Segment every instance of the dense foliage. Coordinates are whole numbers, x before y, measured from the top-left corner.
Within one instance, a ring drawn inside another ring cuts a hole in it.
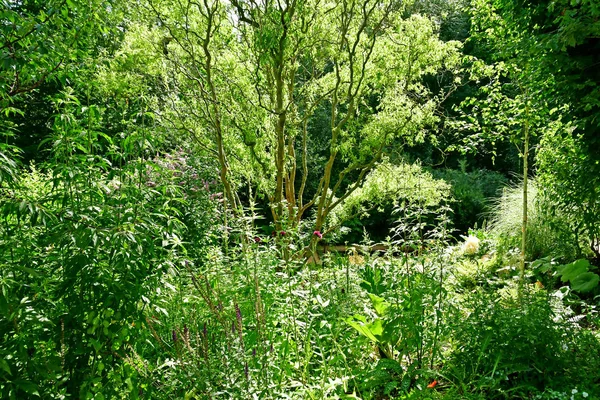
[[[335,0],[331,1],[165,0],[115,1],[107,0],[0,1],[0,397],[8,399],[204,399],[208,398],[365,399],[600,399],[600,158],[598,137],[600,10],[595,1],[446,0],[424,1]]]

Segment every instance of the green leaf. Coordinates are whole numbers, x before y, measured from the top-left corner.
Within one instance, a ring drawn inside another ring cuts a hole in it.
[[[367,326],[372,334],[375,336],[380,336],[383,332],[383,320],[379,319],[377,319],[371,323],[370,322]]]
[[[38,391],[38,386],[32,382],[26,381],[16,381],[17,386],[22,390],[27,393],[35,396],[40,397],[40,395]]]
[[[377,320],[372,323],[368,324],[365,323],[366,320],[363,316],[356,315],[345,320],[346,324],[347,323],[361,334],[363,335],[372,341],[378,344],[379,340],[375,336],[377,332],[381,333],[383,331],[382,324],[381,320]]]
[[[600,281],[600,276],[592,272],[586,272],[579,275],[571,280],[571,286],[573,290],[581,292],[587,292],[591,291],[598,286],[598,284]]]
[[[389,307],[389,303],[382,298],[376,295],[369,293],[369,297],[370,297],[374,307],[377,314],[381,316],[384,315]]]
[[[41,276],[39,273],[31,268],[25,267],[26,266],[17,265],[16,268],[31,275],[31,276],[36,277],[36,278]]]
[[[0,358],[0,369],[6,372],[10,375],[11,375],[11,371],[8,362],[5,360]]]
[[[540,259],[539,259],[532,262],[531,267],[532,269],[537,270],[542,273],[544,273],[548,271],[552,268],[553,264],[553,261],[551,257],[545,257]]]
[[[590,264],[587,260],[582,259],[566,265],[558,270],[558,275],[563,277],[560,279],[564,282],[571,281],[578,276],[583,273],[587,272]]]

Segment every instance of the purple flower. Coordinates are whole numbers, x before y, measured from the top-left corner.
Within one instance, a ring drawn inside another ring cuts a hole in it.
[[[238,324],[241,330],[242,322],[242,316],[241,311],[238,304],[236,303],[234,307],[235,307],[236,315],[236,319]]]
[[[175,330],[172,330],[172,339],[175,344],[177,341],[177,334]]]
[[[187,325],[184,325],[183,339],[185,344],[188,346],[189,346],[189,343],[190,333],[188,328]]]
[[[286,232],[285,231],[281,231],[280,234],[281,236],[285,236],[286,234]]]
[[[317,236],[320,239],[322,239],[323,235],[319,230],[315,230],[313,233],[313,235]]]

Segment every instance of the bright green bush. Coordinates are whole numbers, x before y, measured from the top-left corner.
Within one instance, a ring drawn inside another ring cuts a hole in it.
[[[250,243],[226,256],[219,247],[213,247],[202,267],[190,265],[188,272],[196,268],[200,273],[191,276],[183,273],[164,277],[166,290],[156,295],[155,303],[165,312],[149,309],[148,328],[144,338],[154,346],[139,346],[138,356],[146,361],[141,372],[146,396],[154,398],[205,398],[222,396],[228,398],[339,398],[354,375],[353,370],[368,361],[369,355],[342,317],[360,311],[365,298],[360,292],[355,271],[341,259],[326,259],[327,269],[302,268],[298,262],[285,263],[278,255],[277,243],[287,242],[287,235]]]
[[[366,178],[362,186],[345,199],[331,214],[329,224],[335,226],[342,223],[345,228],[351,228],[351,232],[338,239],[358,243],[362,237],[365,228],[376,240],[382,240],[390,234],[390,230],[402,215],[393,213],[394,209],[416,206],[428,209],[434,213],[450,200],[450,185],[440,179],[436,179],[418,163],[393,165],[387,161],[377,166]]]
[[[14,186],[2,189],[0,200],[4,218],[0,228],[0,247],[9,249],[0,260],[0,387],[0,397],[20,399],[35,396],[46,398],[115,398],[138,393],[137,371],[134,364],[127,361],[146,325],[144,310],[165,275],[184,260],[188,229],[183,222],[187,210],[203,210],[206,219],[197,219],[195,235],[206,234],[210,226],[206,220],[217,221],[207,191],[199,190],[194,197],[183,190],[202,186],[201,181],[170,161],[165,164],[144,159],[145,147],[152,145],[143,128],[114,142],[97,130],[102,111],[94,107],[82,107],[72,93],[64,93],[57,101],[57,114],[54,123],[49,162],[43,166],[44,174],[32,168],[31,172],[23,171]]]

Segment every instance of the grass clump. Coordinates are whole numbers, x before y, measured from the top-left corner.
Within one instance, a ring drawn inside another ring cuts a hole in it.
[[[559,257],[568,260],[574,260],[580,251],[576,238],[570,229],[565,216],[557,214],[551,215],[544,211],[548,208],[548,201],[535,179],[530,179],[528,185],[528,204],[527,237],[526,256],[528,260],[534,260],[546,256]],[[501,257],[508,256],[516,249],[520,249],[523,219],[523,190],[522,183],[505,187],[502,194],[493,205],[488,226],[492,234],[496,237],[498,245],[497,249]]]

